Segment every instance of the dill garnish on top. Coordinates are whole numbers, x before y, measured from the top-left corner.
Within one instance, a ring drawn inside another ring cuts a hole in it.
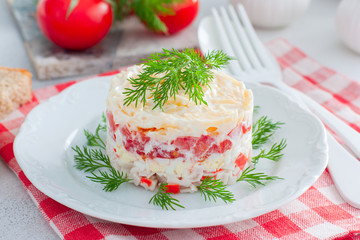
[[[203,87],[208,86],[214,77],[211,70],[218,70],[226,66],[231,58],[222,51],[213,51],[201,57],[198,52],[193,49],[187,49],[180,51],[174,49],[170,50],[163,49],[163,53],[155,53],[143,60],[142,64],[144,68],[137,78],[129,78],[132,88],[126,88],[124,94],[126,97],[124,103],[127,106],[134,102],[135,108],[139,103],[145,105],[147,98],[147,93],[150,92],[150,97],[155,103],[153,109],[158,108],[162,110],[167,101],[171,98],[175,99],[180,90],[184,90],[189,97],[189,99],[197,104],[208,104],[204,99]]]

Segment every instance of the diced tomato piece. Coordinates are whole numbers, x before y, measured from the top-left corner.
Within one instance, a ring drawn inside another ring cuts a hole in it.
[[[142,151],[144,151],[145,145],[146,143],[150,141],[150,137],[147,136],[143,133],[142,133],[135,131],[131,131],[132,137],[132,138],[134,141],[134,145],[136,145],[136,147]]]
[[[152,181],[150,179],[143,177],[142,177],[140,181],[141,182],[147,184],[149,188],[152,184]]]
[[[239,167],[242,171],[245,166],[248,160],[248,157],[246,156],[242,153],[240,153],[235,161],[235,163],[238,167],[239,165]]]
[[[187,137],[179,137],[172,143],[176,146],[180,148],[178,149],[183,149],[188,151],[195,146],[196,142],[200,139],[196,137],[185,136]]]
[[[153,149],[146,155],[149,157],[153,159],[154,158],[169,158],[171,155],[166,151],[161,150],[159,147],[153,147]]]
[[[180,188],[179,184],[170,184],[166,185],[167,188],[166,193],[171,193],[176,194],[180,192]]]
[[[130,130],[128,126],[126,125],[120,129],[120,133],[124,136],[123,145],[126,150],[130,152],[136,153],[141,156],[153,159],[154,158],[163,158],[172,159],[184,157],[184,154],[182,150],[189,151],[193,149],[195,155],[198,159],[203,160],[210,156],[213,153],[223,153],[228,150],[232,148],[232,142],[228,139],[225,140],[219,144],[220,145],[215,144],[215,140],[212,136],[206,135],[201,135],[201,137],[190,137],[192,136],[179,137],[169,144],[176,146],[175,150],[164,150],[163,145],[167,145],[168,143],[163,143],[159,142],[154,144],[149,152],[145,154],[145,145],[151,140],[149,136],[147,136],[146,132],[141,130],[139,131]]]
[[[131,133],[132,133],[129,128],[125,125],[120,129],[120,132],[124,135],[126,139],[131,138],[132,138]]]
[[[206,153],[208,149],[209,149],[213,142],[215,142],[214,138],[211,137],[207,135],[201,135],[200,139],[197,142],[194,148],[195,155],[197,156],[201,156]]]
[[[176,150],[169,151],[161,149],[160,147],[156,146],[146,155],[146,156],[152,159],[155,158],[162,158],[173,159],[177,158],[184,157],[184,154],[180,153]]]
[[[231,149],[232,143],[230,140],[227,139],[225,140],[220,143],[219,152],[219,153],[223,153],[226,152],[226,151]]]
[[[143,144],[145,144],[150,141],[150,137],[149,137],[145,134],[144,133],[140,133],[140,139]]]
[[[133,149],[133,147],[132,140],[128,139],[125,141],[123,141],[123,145],[126,150],[128,151],[132,151]]]
[[[125,149],[130,152],[135,152],[140,155],[142,156],[146,155],[144,151],[146,143],[150,141],[150,137],[148,137],[145,133],[136,131],[131,131],[128,126],[124,125],[120,130],[125,139],[123,140],[123,144]]]
[[[209,148],[208,153],[219,153],[220,152],[220,148],[219,145],[215,144],[214,144]]]

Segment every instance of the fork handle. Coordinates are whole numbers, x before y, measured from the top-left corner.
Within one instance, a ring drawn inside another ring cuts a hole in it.
[[[357,185],[360,181],[360,162],[354,159],[354,157],[347,151],[333,138],[328,131],[327,138],[329,146],[329,157],[328,168],[337,189],[341,196],[351,205],[356,208],[360,208],[360,189]]]
[[[353,152],[360,159],[360,134],[333,114],[323,107],[318,103],[303,93],[289,86],[284,83],[280,83],[277,87],[287,92],[296,97],[299,103],[305,103],[299,105],[306,105],[305,109],[309,109],[316,115],[333,131],[342,139],[343,139],[346,144]]]

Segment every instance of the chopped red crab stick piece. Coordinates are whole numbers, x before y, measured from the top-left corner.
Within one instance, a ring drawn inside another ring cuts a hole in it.
[[[216,180],[217,179],[217,175],[213,175],[215,176],[202,176],[201,181],[204,181],[206,178],[210,178]]]
[[[176,194],[180,192],[180,185],[178,184],[170,184],[166,185],[167,188],[166,193],[171,193]]]
[[[251,131],[251,125],[247,126],[246,127],[243,123],[239,123],[235,128],[230,131],[227,135],[231,137],[240,134],[240,128],[242,132],[244,134],[248,132],[250,129]]]
[[[152,184],[152,181],[150,179],[143,177],[142,177],[140,181],[141,182],[147,184],[149,188]]]
[[[208,173],[213,173],[214,174],[222,171],[224,169],[220,168],[218,170],[207,172]]]
[[[215,175],[213,176],[202,176],[201,180],[204,181],[204,179],[209,177],[210,178],[216,179],[218,177]],[[221,168],[215,171],[209,172],[207,173],[210,173],[215,174],[222,171],[224,169]]]
[[[238,167],[239,165],[239,167],[242,171],[245,166],[248,160],[248,157],[246,156],[242,153],[240,153],[235,161],[235,163]]]
[[[246,125],[242,125],[242,130],[243,134],[244,134],[249,131],[251,130],[251,125],[247,127],[244,126]]]

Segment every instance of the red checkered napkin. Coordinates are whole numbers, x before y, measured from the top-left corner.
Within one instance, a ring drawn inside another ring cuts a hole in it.
[[[32,101],[15,112],[4,121],[0,123],[0,155],[23,183],[28,192],[43,215],[58,235],[63,239],[95,240],[102,239],[238,239],[360,239],[360,210],[354,208],[344,202],[337,192],[328,172],[324,172],[316,183],[307,191],[297,199],[274,211],[252,219],[219,226],[191,229],[165,229],[145,228],[113,223],[90,217],[59,204],[36,189],[26,177],[16,161],[13,151],[13,142],[16,134],[27,113],[35,106],[50,97],[58,93],[75,82],[68,83],[36,90]],[[332,70],[321,65],[287,42],[281,39],[270,42],[268,46],[271,51],[277,58],[282,67],[284,78],[288,84],[301,90],[332,111],[355,129],[360,132],[360,84]]]

